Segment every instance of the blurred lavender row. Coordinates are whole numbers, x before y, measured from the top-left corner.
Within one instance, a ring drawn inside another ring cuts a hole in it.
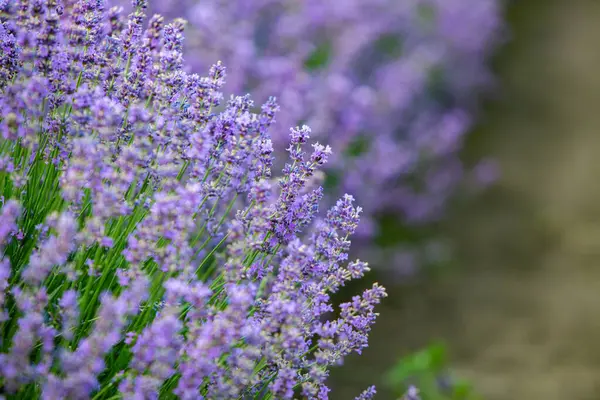
[[[465,166],[458,157],[465,135],[473,124],[480,95],[493,83],[486,63],[502,36],[501,0],[252,0],[164,0],[153,2],[154,11],[171,17],[184,15],[188,21],[186,62],[194,71],[203,72],[219,59],[230,66],[226,93],[251,91],[259,103],[275,95],[282,108],[273,137],[276,149],[283,150],[291,127],[304,122],[312,127],[316,139],[337,149],[337,156],[328,163],[326,185],[331,202],[345,192],[353,193],[365,210],[359,233],[364,243],[372,243],[372,238],[381,235],[377,221],[384,215],[394,215],[407,226],[424,226],[443,216],[447,203],[466,185],[484,185],[493,181],[498,173],[492,161],[484,161],[474,166]],[[414,250],[398,251],[397,245],[384,262],[381,251],[368,255],[373,262],[410,272],[422,261]]]

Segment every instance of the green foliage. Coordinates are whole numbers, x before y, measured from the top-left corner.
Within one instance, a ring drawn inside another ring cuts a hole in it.
[[[385,378],[386,385],[399,396],[406,392],[410,385],[418,387],[421,400],[481,400],[480,396],[476,395],[471,385],[467,382],[450,376],[448,370],[447,352],[445,346],[440,343],[435,343],[422,350],[418,351],[400,359],[396,364],[387,374]]]
[[[316,70],[321,69],[327,66],[330,60],[332,51],[332,44],[328,41],[322,41],[313,51],[304,62],[304,66],[307,70],[312,71]]]
[[[425,4],[420,4],[417,8],[417,17],[420,23],[424,26],[431,27],[435,25],[436,19],[436,10],[433,5]]]
[[[364,155],[369,149],[371,142],[367,135],[359,135],[354,138],[348,145],[344,152],[348,158],[355,158]]]
[[[399,35],[393,34],[384,34],[378,38],[375,42],[373,46],[377,51],[379,53],[385,54],[389,58],[396,57],[400,57],[402,54],[402,46],[403,44],[402,39]]]

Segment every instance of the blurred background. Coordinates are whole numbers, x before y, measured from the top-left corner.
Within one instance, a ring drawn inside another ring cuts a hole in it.
[[[483,195],[453,208],[439,229],[455,241],[456,251],[451,267],[412,284],[389,286],[390,296],[380,309],[381,315],[370,340],[371,346],[362,356],[352,356],[343,367],[333,372],[334,399],[348,398],[371,382],[379,384],[379,398],[392,399],[395,394],[384,389],[385,374],[399,359],[440,339],[446,345],[449,368],[453,374],[469,381],[482,398],[491,400],[516,399],[600,399],[600,319],[597,314],[600,307],[600,192],[598,182],[600,170],[600,75],[597,70],[600,63],[600,2],[593,0],[527,0],[508,3],[505,18],[510,32],[508,41],[499,51],[492,63],[498,82],[496,97],[486,102],[477,126],[471,133],[462,156],[467,159],[490,154],[499,162],[502,173],[498,183]]]

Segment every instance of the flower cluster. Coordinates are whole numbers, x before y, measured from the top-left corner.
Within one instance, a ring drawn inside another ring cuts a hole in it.
[[[326,167],[328,196],[331,204],[341,193],[352,192],[366,208],[359,232],[367,244],[381,232],[377,221],[390,212],[411,229],[420,229],[441,217],[449,201],[465,183],[487,183],[498,174],[493,163],[485,160],[473,169],[462,164],[458,156],[465,134],[470,129],[479,93],[492,81],[485,63],[499,37],[501,26],[500,0],[354,0],[332,1],[298,0],[166,0],[154,3],[154,8],[167,15],[184,13],[190,22],[187,46],[191,65],[204,68],[217,59],[237,67],[229,76],[228,87],[236,91],[249,90],[260,100],[276,94],[283,110],[278,119],[280,126],[291,126],[303,120],[320,135],[318,139],[339,150]],[[275,149],[287,146],[286,135],[273,135]],[[402,254],[396,262],[410,265],[411,254]]]
[[[205,77],[183,71],[183,20],[167,21],[157,14],[146,21],[146,0],[135,0],[128,16],[120,7],[107,8],[103,0],[0,0],[0,370],[0,395],[28,399],[148,399],[167,398],[194,399],[327,398],[328,367],[341,363],[345,356],[367,347],[367,336],[376,317],[374,307],[386,294],[378,284],[334,310],[329,297],[352,279],[360,278],[369,269],[364,261],[347,262],[351,235],[356,231],[361,210],[350,195],[343,196],[326,214],[319,214],[318,169],[330,159],[331,148],[315,143],[311,154],[304,154],[311,132],[306,126],[291,129],[290,159],[280,180],[271,177],[273,145],[269,136],[279,107],[272,98],[257,108],[249,96],[222,98],[226,69],[217,62]]]

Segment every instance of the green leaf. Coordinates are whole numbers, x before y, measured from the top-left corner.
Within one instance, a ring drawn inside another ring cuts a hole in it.
[[[307,70],[312,71],[320,69],[326,67],[330,60],[332,51],[332,44],[328,41],[322,41],[313,51],[304,62],[304,66]]]

